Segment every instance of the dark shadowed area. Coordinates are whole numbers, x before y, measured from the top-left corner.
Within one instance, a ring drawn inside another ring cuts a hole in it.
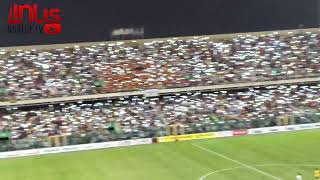
[[[136,0],[138,1],[126,0],[107,1],[99,0],[80,0],[76,1],[72,0],[21,0],[17,1],[9,0],[4,0],[0,2],[0,46],[6,46],[61,43],[76,42],[99,41],[108,40],[110,31],[115,28],[124,27],[136,27],[145,26],[145,38],[176,36],[213,34],[255,31],[274,30],[298,28],[299,24],[303,24],[305,28],[310,27],[316,27],[318,23],[318,15],[317,10],[319,6],[318,0],[197,0],[163,0],[159,1],[149,0]],[[7,31],[7,22],[9,11],[9,5],[16,1],[20,4],[37,2],[40,7],[59,8],[62,10],[62,24],[63,30],[62,34],[51,36],[39,34],[9,34]]]

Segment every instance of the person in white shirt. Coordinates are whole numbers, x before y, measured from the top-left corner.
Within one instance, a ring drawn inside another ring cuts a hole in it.
[[[296,176],[296,180],[303,180],[301,173],[298,173]]]

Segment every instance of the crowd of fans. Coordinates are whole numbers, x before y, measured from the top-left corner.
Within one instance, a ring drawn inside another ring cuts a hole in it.
[[[185,40],[177,38],[140,43],[136,42],[122,42],[83,47],[77,46],[51,50],[7,51],[0,51],[0,101],[12,101],[42,98],[81,95],[150,89],[171,88],[272,80],[319,76],[320,72],[320,32],[302,32],[295,34],[279,35],[275,33],[260,36],[248,35],[236,37],[232,39],[216,41],[206,37],[196,37]],[[163,136],[173,134],[182,134],[263,127],[305,123],[320,122],[320,84],[314,85],[292,85],[210,92],[193,92],[159,96],[155,97],[131,96],[88,102],[82,102],[53,105],[43,105],[28,107],[14,107],[0,108],[0,146],[0,151],[30,148],[29,145],[36,143],[35,147],[48,147],[48,137],[68,137],[63,145],[110,141],[121,139]],[[1,141],[5,137],[11,141]],[[8,142],[9,146],[1,145]]]
[[[82,95],[146,89],[171,88],[193,86],[212,85],[229,83],[261,81],[314,76],[319,74],[320,32],[301,33],[295,34],[279,35],[275,33],[258,36],[251,35],[241,36],[228,40],[215,41],[207,37],[196,37],[185,40],[175,38],[161,41],[157,40],[144,43],[132,42],[119,42],[111,44],[103,44],[85,47],[76,46],[50,50],[8,51],[0,51],[0,101],[11,101],[52,97],[58,97],[76,95]]]
[[[174,125],[179,127],[178,133],[183,134],[212,131],[252,128],[305,123],[320,122],[320,84],[316,85],[302,86],[287,86],[270,87],[237,91],[199,92],[151,97],[136,96],[132,97],[125,97],[118,99],[111,99],[98,102],[86,103],[77,103],[54,105],[48,105],[41,107],[34,107],[30,110],[25,108],[19,108],[7,109],[1,112],[0,119],[0,130],[10,130],[12,139],[32,139],[58,135],[63,136],[85,137],[94,134],[94,140],[90,139],[89,142],[107,141],[116,138],[116,135],[121,135],[129,137],[151,137],[167,135],[173,133],[167,128]]]

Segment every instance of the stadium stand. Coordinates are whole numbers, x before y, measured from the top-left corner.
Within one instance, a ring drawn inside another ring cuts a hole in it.
[[[207,132],[312,123],[320,122],[320,89],[319,78],[320,33],[318,29],[279,32],[257,33],[217,36],[208,36],[165,39],[72,45],[68,47],[47,46],[37,49],[20,48],[16,50],[9,48],[0,51],[0,133],[0,151],[6,151],[80,144],[128,139]]]
[[[186,134],[227,130],[244,129],[320,122],[320,110],[319,106],[320,84],[307,86],[308,85],[274,86],[263,88],[252,88],[240,91],[235,91],[199,92],[151,97],[136,96],[117,99],[112,99],[96,102],[63,104],[59,105],[47,105],[40,107],[26,107],[7,109],[3,111],[0,121],[0,129],[10,131],[12,142],[27,141],[33,141],[29,145],[39,144],[39,142],[46,142],[44,145],[40,143],[42,147],[50,146],[46,140],[49,137],[63,137],[63,140],[59,139],[55,144],[77,144],[108,141],[112,140],[162,136],[173,134]]]
[[[319,76],[319,43],[320,35],[318,30],[309,32],[299,31],[280,34],[276,32],[267,34],[237,35],[230,39],[220,39],[208,36],[188,38],[174,38],[162,40],[119,42],[82,46],[77,45],[73,46],[53,49],[5,50],[0,51],[0,100],[13,102],[23,100],[56,97],[76,96],[128,91],[134,91],[146,89],[156,89],[188,87],[249,82],[254,82],[312,77]]]

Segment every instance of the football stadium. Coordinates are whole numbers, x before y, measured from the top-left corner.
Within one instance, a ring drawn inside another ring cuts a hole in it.
[[[82,36],[86,34],[67,30],[73,27],[63,22],[72,22],[68,18],[67,7],[60,4],[44,4],[40,2],[14,2],[8,4],[8,32],[0,32],[0,62],[0,180],[206,180],[307,180],[320,179],[320,29],[317,24],[320,20],[320,12],[311,13],[314,21],[314,25],[308,25],[307,21],[295,19],[296,26],[284,25],[272,26],[265,22],[265,31],[253,26],[247,31],[238,30],[228,31],[198,31],[195,27],[192,34],[180,31],[183,24],[172,26],[178,34],[149,35],[151,25],[111,28],[108,36],[98,41],[88,35],[88,41],[67,40],[72,34]],[[281,12],[289,21],[290,9],[288,5],[288,13]],[[320,5],[320,1],[310,1],[310,6]],[[297,8],[308,9],[297,2]],[[201,12],[195,7],[189,6],[192,10]],[[10,39],[1,39],[5,33]],[[199,29],[204,29],[199,21]],[[41,8],[42,18],[38,17]]]

